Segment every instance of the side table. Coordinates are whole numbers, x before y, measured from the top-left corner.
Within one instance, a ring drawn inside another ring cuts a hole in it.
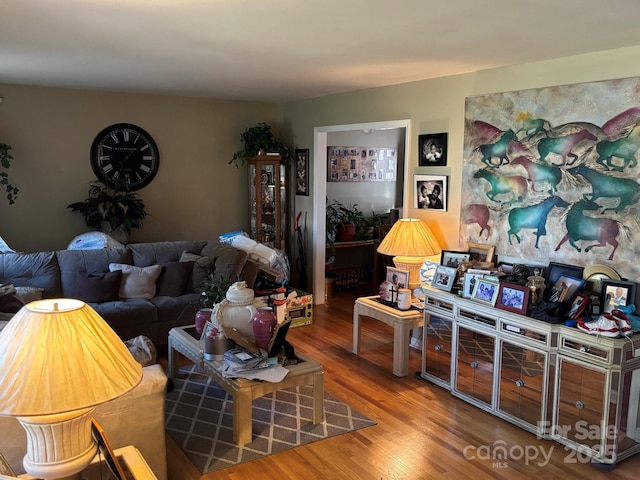
[[[380,296],[371,296],[357,298],[354,305],[353,318],[353,353],[357,355],[360,353],[360,316],[366,316],[375,319],[393,327],[394,331],[393,360],[393,374],[400,377],[408,375],[409,352],[410,330],[423,325],[423,316],[422,312],[414,309],[404,311],[389,307],[376,301]]]

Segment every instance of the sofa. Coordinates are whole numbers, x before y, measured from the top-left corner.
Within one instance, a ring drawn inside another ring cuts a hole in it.
[[[112,448],[116,449],[129,445],[137,447],[159,480],[167,480],[167,462],[165,432],[165,396],[167,384],[167,378],[160,364],[143,367],[143,376],[141,382],[127,394],[96,407],[93,416],[103,428]],[[27,444],[25,431],[15,418],[0,416],[0,450],[16,474],[24,473],[22,461],[26,453]]]
[[[121,248],[110,248],[83,250],[64,250],[29,253],[0,253],[0,284],[13,284],[24,303],[40,298],[76,298],[90,304],[124,341],[142,335],[148,337],[158,348],[167,345],[169,329],[193,323],[198,298],[202,290],[201,284],[209,273],[213,271],[214,279],[221,277],[233,279],[255,276],[257,271],[247,260],[247,253],[230,245],[217,242],[195,241],[174,241],[129,244]]]

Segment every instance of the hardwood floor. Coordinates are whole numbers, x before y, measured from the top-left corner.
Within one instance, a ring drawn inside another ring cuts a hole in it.
[[[436,478],[475,479],[541,479],[564,478],[596,480],[605,479],[636,479],[640,470],[640,455],[620,462],[613,471],[602,471],[556,442],[538,439],[534,435],[478,409],[454,397],[447,391],[412,375],[421,370],[421,351],[410,349],[410,376],[399,378],[392,375],[392,328],[372,319],[362,321],[361,356],[352,355],[352,308],[356,294],[341,292],[324,305],[314,307],[313,325],[291,329],[287,338],[298,351],[310,356],[323,365],[325,374],[325,390],[377,421],[378,425],[314,443],[206,475],[201,475],[172,440],[167,436],[169,480],[306,479],[427,479]],[[507,449],[508,458],[501,462],[487,458],[498,444]],[[524,450],[530,454],[529,460],[519,456]],[[483,449],[490,453],[482,458]]]

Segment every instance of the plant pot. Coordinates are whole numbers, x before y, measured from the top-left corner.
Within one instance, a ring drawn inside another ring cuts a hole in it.
[[[356,229],[356,224],[343,224],[338,225],[336,233],[336,242],[345,242],[354,241],[355,237]]]

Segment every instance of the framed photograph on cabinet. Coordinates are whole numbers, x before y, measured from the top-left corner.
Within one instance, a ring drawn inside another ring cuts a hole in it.
[[[495,246],[493,245],[482,244],[469,242],[468,245],[468,252],[470,256],[470,260],[475,262],[488,263],[492,263],[494,255],[495,250]]]
[[[471,273],[467,271],[464,275],[463,292],[463,297],[467,298],[471,298],[476,284],[478,280],[484,277],[485,273]]]
[[[584,267],[580,266],[565,264],[554,262],[550,262],[544,272],[545,279],[546,279],[548,284],[554,286],[561,275],[566,275],[577,278],[583,278]]]
[[[530,291],[528,286],[501,282],[496,304],[497,308],[522,315],[526,315],[528,304]]]
[[[499,282],[491,281],[485,278],[482,278],[477,280],[473,291],[470,297],[473,299],[489,305],[494,307],[499,291]]]
[[[437,269],[432,281],[432,286],[439,289],[447,291],[451,291],[453,285],[456,278],[457,270],[456,268],[439,265]]]
[[[585,279],[573,277],[566,275],[561,275],[558,279],[550,292],[548,301],[553,302],[561,302],[569,305],[573,300],[575,295],[585,284]]]
[[[441,260],[440,264],[444,266],[458,268],[460,264],[469,260],[469,253],[465,252],[452,251],[446,250],[442,250],[441,255]]]
[[[296,195],[305,196],[309,196],[309,149],[295,149],[296,167]]]
[[[440,211],[447,211],[447,181],[448,177],[445,175],[414,175],[414,200],[413,204],[414,208],[435,210]]]
[[[577,319],[583,316],[583,311],[584,313],[589,302],[588,296],[582,293],[578,293],[573,300],[567,312],[567,317],[571,319]]]
[[[419,135],[419,166],[447,166],[447,133],[439,133],[437,134],[429,134]]]
[[[601,287],[600,298],[600,302],[605,313],[609,313],[615,309],[634,304],[636,291],[636,282],[617,280],[602,279],[600,283]]]

